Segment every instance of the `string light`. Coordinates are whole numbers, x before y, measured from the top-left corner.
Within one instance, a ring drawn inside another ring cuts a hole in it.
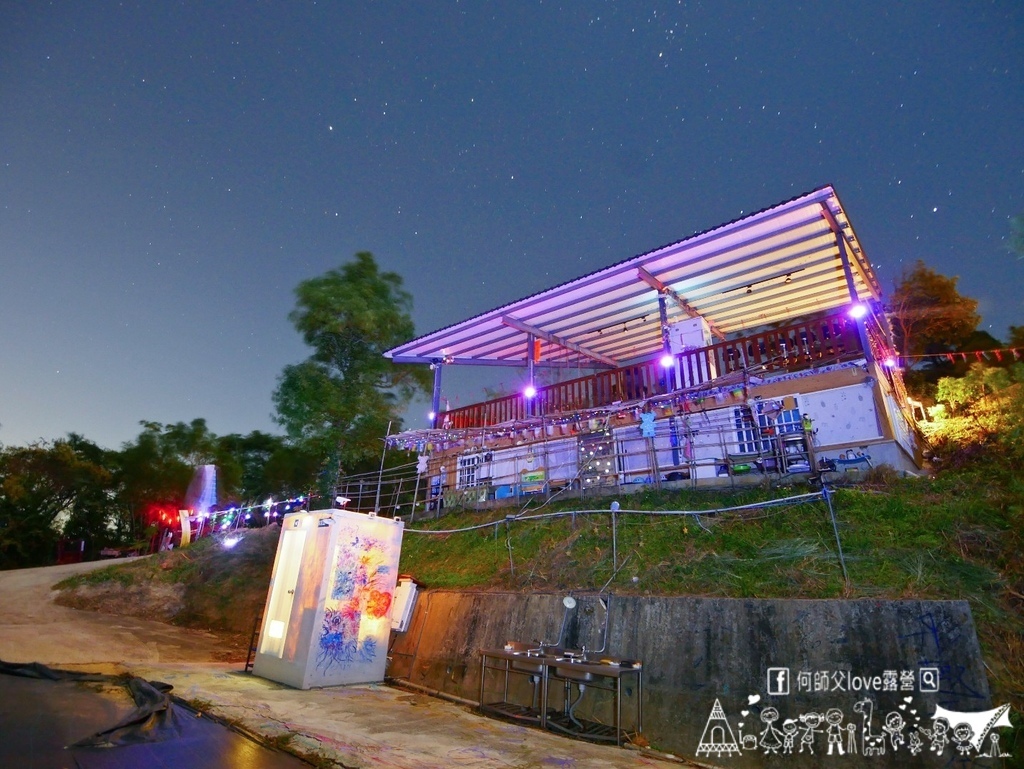
[[[1003,361],[1003,354],[1009,354],[1016,360],[1020,360],[1024,354],[1024,348],[1018,347],[1009,347],[994,349],[936,353],[908,355],[899,356],[905,359],[946,359],[952,363],[958,357],[965,362],[971,354],[978,360],[987,359],[991,355],[996,357],[997,361]]]

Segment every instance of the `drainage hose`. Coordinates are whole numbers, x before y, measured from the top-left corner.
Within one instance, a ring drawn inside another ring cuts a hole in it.
[[[569,718],[580,730],[584,730],[582,723],[575,718],[574,711],[581,701],[585,691],[585,685],[581,683],[578,684],[579,690],[579,695],[575,701],[576,702],[571,703],[567,713]]]

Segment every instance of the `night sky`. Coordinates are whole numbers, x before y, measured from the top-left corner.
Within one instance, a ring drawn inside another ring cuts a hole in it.
[[[1009,217],[1024,212],[1024,5],[1018,2],[849,3],[651,2],[137,2],[4,1],[0,15],[0,443],[14,446],[75,431],[111,449],[138,435],[140,419],[167,423],[205,417],[214,433],[273,431],[271,394],[281,369],[308,354],[288,320],[295,285],[369,250],[383,269],[399,272],[414,296],[416,332],[423,333],[829,183],[834,184],[885,287],[918,258],[945,275],[959,275],[961,293],[979,300],[986,330],[1003,339],[1010,324],[1024,325],[1024,263],[1008,254]],[[452,406],[484,399],[475,382],[445,374]],[[490,370],[498,382],[517,373]]]

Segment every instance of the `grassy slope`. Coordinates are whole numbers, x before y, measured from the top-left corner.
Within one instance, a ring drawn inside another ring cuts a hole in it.
[[[613,578],[610,514],[505,522],[505,511],[464,512],[409,527],[451,529],[492,521],[498,525],[463,533],[434,536],[406,533],[401,568],[432,587],[472,587],[529,590],[564,589],[597,590],[611,578],[610,589],[622,594],[695,595],[740,597],[857,598],[861,597],[963,599],[970,602],[989,670],[995,700],[1012,702],[1019,713],[1024,705],[1024,477],[973,470],[945,474],[934,480],[896,479],[877,472],[875,483],[836,489],[832,498],[850,582],[844,580],[828,509],[824,501],[723,513],[711,516],[645,516],[619,512],[617,528],[618,571]],[[756,489],[739,492],[645,492],[617,497],[623,510],[701,510],[747,504],[807,491]],[[524,512],[523,516],[572,509],[567,503]],[[587,505],[607,512],[611,498],[590,501]]]
[[[206,537],[187,548],[159,554],[127,564],[114,563],[109,567],[67,579],[57,585],[63,592],[57,599],[58,603],[115,614],[126,613],[167,620],[179,625],[213,631],[233,643],[240,656],[244,658],[255,618],[261,613],[266,598],[279,534],[277,527],[242,531],[235,547],[225,548],[223,537]],[[166,609],[166,592],[158,588],[174,585],[180,594],[180,603],[169,617]]]
[[[496,526],[438,536],[406,532],[401,568],[431,587],[534,590],[596,590],[611,579],[610,588],[619,593],[753,597],[828,597],[961,598],[970,601],[989,669],[995,702],[1011,701],[1019,714],[1024,706],[1024,477],[975,469],[946,473],[933,480],[895,479],[877,471],[864,485],[836,489],[833,499],[850,582],[844,581],[827,506],[820,497],[813,502],[699,516],[649,516],[630,514],[625,510],[701,510],[755,503],[811,490],[754,488],[736,492],[648,491],[617,497],[622,507],[617,524],[618,571],[613,576],[610,514],[504,522],[518,510],[463,511],[407,527],[451,530],[497,520]],[[252,620],[264,603],[278,529],[250,531],[235,548],[225,550],[217,539],[205,539],[190,548],[80,577],[65,584],[143,585],[153,580],[183,584],[184,606],[173,621],[233,634],[247,642]],[[593,507],[607,512],[611,497],[564,503],[523,511],[523,516]]]

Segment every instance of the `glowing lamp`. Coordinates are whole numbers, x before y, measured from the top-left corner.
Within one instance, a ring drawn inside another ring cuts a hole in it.
[[[893,368],[897,367],[898,363],[898,359],[892,356],[886,357],[883,362],[883,365],[888,368]]]
[[[240,537],[226,537],[223,541],[223,546],[228,549],[230,549],[237,545],[240,540]]]
[[[864,317],[867,313],[867,308],[864,304],[859,303],[852,305],[848,313],[849,317],[856,319]]]
[[[437,416],[435,412],[432,411],[428,413],[428,419],[433,420],[434,420]]]
[[[660,365],[664,368],[671,368],[675,362],[674,357],[670,354],[664,354],[660,359]]]
[[[524,388],[523,393],[526,398],[531,398],[536,397],[537,391],[534,385],[530,384]]]

